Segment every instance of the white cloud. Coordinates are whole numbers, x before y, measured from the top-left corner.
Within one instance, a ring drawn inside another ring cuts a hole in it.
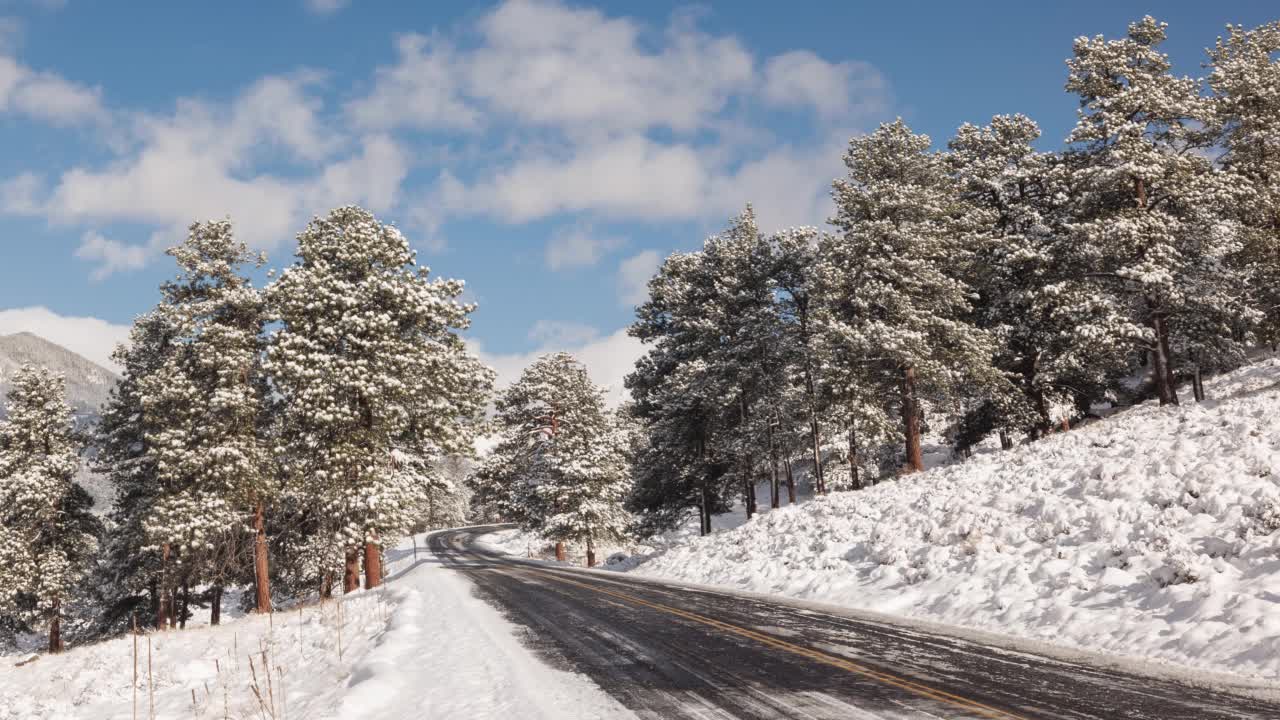
[[[538,320],[528,333],[528,338],[544,348],[566,348],[582,345],[596,339],[599,335],[599,331],[594,327],[579,323],[544,320]]]
[[[113,324],[97,318],[66,316],[60,315],[44,307],[29,307],[0,310],[0,335],[29,332],[62,346],[104,367],[119,373],[120,369],[110,358],[116,346],[127,341],[130,330],[129,326]]]
[[[305,7],[311,12],[315,14],[322,15],[332,14],[349,6],[351,0],[305,0]]]
[[[495,176],[468,184],[445,172],[428,200],[429,214],[438,219],[458,215],[486,215],[510,223],[521,223],[567,213],[597,213],[611,218],[648,221],[703,220],[719,222],[738,212],[748,202],[755,204],[765,230],[793,225],[814,225],[826,222],[831,179],[841,170],[842,135],[834,132],[827,141],[810,146],[781,145],[754,157],[737,158],[731,153],[679,144],[663,144],[641,136],[628,136],[582,146],[568,156],[537,155],[515,161]]]
[[[841,118],[847,121],[854,115],[885,111],[888,104],[886,80],[876,68],[868,63],[851,61],[831,63],[806,50],[797,50],[772,57],[765,63],[764,72],[763,98],[769,103],[780,106],[809,106],[826,118]]]
[[[508,116],[523,124],[594,133],[666,128],[682,133],[704,128],[724,108],[729,97],[750,87],[754,74],[753,59],[735,38],[705,36],[689,23],[672,23],[655,47],[641,40],[647,28],[628,18],[607,17],[599,11],[542,0],[508,0],[478,22],[479,43],[463,51],[438,36],[406,35],[398,40],[399,59],[395,65],[379,69],[373,92],[347,106],[355,121],[366,127],[468,128],[483,124],[489,115]]]
[[[99,263],[92,275],[95,280],[100,280],[119,271],[135,270],[145,266],[151,254],[151,249],[144,245],[132,245],[109,239],[98,233],[90,231],[84,234],[80,245],[75,253],[78,258]]]
[[[662,259],[656,251],[646,250],[624,260],[620,263],[617,274],[617,286],[619,301],[626,305],[635,306],[645,302],[648,298],[648,283],[662,263]]]
[[[394,206],[409,168],[408,155],[396,141],[382,134],[352,140],[320,120],[321,105],[308,91],[320,79],[313,73],[261,78],[226,107],[195,100],[180,100],[171,116],[141,115],[132,121],[135,147],[104,168],[75,167],[66,171],[43,193],[38,179],[28,173],[0,184],[0,201],[7,212],[42,215],[56,223],[142,222],[159,228],[145,245],[129,246],[95,241],[82,247],[81,257],[101,260],[96,276],[143,265],[158,249],[179,242],[192,221],[231,216],[240,237],[257,249],[269,249],[292,236],[310,216],[340,204],[359,203],[378,213]],[[312,171],[296,176],[254,172],[266,156]]]
[[[0,56],[0,112],[8,111],[20,113],[32,118],[63,126],[105,120],[105,111],[101,105],[101,89],[88,87],[65,79],[54,73],[35,71],[19,63],[11,57]]]
[[[461,68],[463,63],[448,42],[437,37],[409,34],[396,39],[399,61],[394,66],[377,68],[374,88],[369,95],[347,104],[346,111],[357,126],[369,129],[386,130],[394,127],[472,129],[481,125],[482,115],[460,96]]]
[[[587,340],[580,338],[576,343],[550,342],[542,344],[537,350],[525,353],[493,354],[484,351],[482,344],[474,341],[470,343],[471,349],[486,363],[497,371],[497,387],[501,389],[517,379],[522,371],[540,356],[547,353],[561,350],[569,352],[583,363],[593,381],[608,389],[607,397],[610,404],[615,406],[628,396],[623,385],[623,377],[633,370],[636,362],[644,353],[644,348],[640,341],[628,335],[624,328],[606,336]]]
[[[582,224],[559,228],[553,235],[546,248],[546,263],[550,269],[556,271],[570,268],[595,266],[606,253],[623,245],[624,241],[620,238],[598,235],[591,226]]]

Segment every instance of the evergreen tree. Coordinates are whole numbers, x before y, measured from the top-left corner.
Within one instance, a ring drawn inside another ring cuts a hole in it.
[[[563,559],[565,542],[580,542],[586,545],[588,567],[595,564],[595,550],[598,542],[623,538],[630,521],[622,506],[630,481],[626,460],[628,438],[604,404],[604,393],[589,378],[584,367],[566,352],[541,356],[497,399],[495,422],[502,438],[471,481],[482,495],[525,528],[557,541],[557,558]]]
[[[11,379],[6,420],[0,427],[0,529],[0,613],[9,614],[28,626],[46,626],[50,653],[64,649],[62,619],[97,549],[102,524],[91,514],[92,498],[73,479],[80,465],[78,447],[72,432],[73,414],[66,400],[64,378],[30,365],[21,367]]]
[[[160,492],[155,455],[148,451],[148,435],[160,431],[161,424],[143,408],[142,383],[167,363],[173,352],[178,331],[170,314],[154,310],[135,319],[127,344],[118,347],[112,357],[124,370],[102,411],[96,435],[95,470],[105,476],[113,487],[114,502],[110,512],[103,556],[97,567],[97,588],[102,597],[104,631],[123,631],[141,613],[157,619],[159,611],[159,584],[163,568],[161,554],[152,545],[143,526]]]
[[[1014,430],[1038,437],[1050,431],[1052,407],[1073,404],[1078,395],[1089,401],[1101,399],[1109,377],[1125,367],[1125,346],[1129,338],[1142,334],[1110,293],[1100,293],[1086,280],[1090,261],[1066,230],[1072,195],[1071,176],[1056,155],[1036,151],[1032,144],[1041,136],[1038,126],[1026,116],[996,116],[987,127],[964,124],[950,143],[947,160],[967,209],[959,226],[963,242],[975,253],[970,281],[977,293],[973,321],[997,340],[996,366],[1006,375],[1008,392],[989,396],[961,423],[966,445],[997,429],[1007,445]]]
[[[824,240],[814,274],[824,356],[838,395],[860,427],[872,435],[888,434],[893,426],[882,399],[894,396],[901,419],[897,432],[905,441],[907,468],[912,471],[924,469],[921,446],[921,392],[953,397],[964,383],[994,383],[1000,381],[990,364],[993,344],[988,334],[966,323],[971,291],[962,278],[970,253],[956,241],[955,221],[962,209],[941,157],[930,151],[929,137],[915,134],[899,119],[866,136],[851,140],[844,159],[850,174],[834,183],[836,214],[832,221],[841,232]]]
[[[1195,79],[1171,76],[1169,59],[1159,49],[1166,38],[1166,26],[1149,17],[1130,25],[1126,39],[1109,41],[1101,37],[1076,39],[1066,88],[1081,97],[1080,119],[1068,139],[1074,146],[1073,168],[1083,192],[1072,229],[1075,241],[1084,247],[1093,261],[1088,277],[1103,291],[1124,299],[1133,318],[1147,330],[1133,341],[1151,354],[1153,379],[1161,404],[1177,404],[1170,319],[1177,318],[1188,348],[1237,342],[1230,336],[1231,316],[1239,311],[1244,282],[1225,262],[1240,249],[1239,227],[1225,215],[1236,194],[1227,175],[1216,171],[1203,152],[1213,144],[1210,103]]]
[[[1216,146],[1225,151],[1219,161],[1241,196],[1233,206],[1233,216],[1239,221],[1243,235],[1240,252],[1232,259],[1232,266],[1247,279],[1249,305],[1261,313],[1261,337],[1273,345],[1280,344],[1280,57],[1280,21],[1249,30],[1229,25],[1227,38],[1221,38],[1209,52],[1212,69],[1208,81],[1213,93],[1213,122],[1211,126]]]
[[[298,237],[297,261],[266,290],[280,328],[269,345],[266,366],[281,403],[281,452],[287,459],[294,496],[305,498],[322,546],[343,549],[345,590],[355,589],[360,547],[364,548],[367,587],[381,583],[381,546],[412,527],[418,499],[426,492],[432,461],[448,455],[470,453],[493,374],[468,353],[457,331],[467,328],[474,306],[457,302],[464,285],[458,280],[428,280],[429,269],[418,264],[405,236],[361,208],[348,206],[313,220]]]
[[[265,315],[262,296],[241,273],[247,264],[264,262],[234,237],[229,220],[192,224],[186,243],[169,250],[182,271],[177,279],[163,284],[161,311],[169,317],[176,331],[168,360],[141,380],[143,412],[155,421],[146,438],[161,491],[149,509],[145,526],[152,543],[171,564],[165,567],[168,588],[182,587],[184,599],[193,583],[208,583],[214,587],[214,600],[219,603],[221,586],[234,571],[235,550],[246,527],[254,534],[253,556],[256,611],[271,612],[265,511],[276,493],[276,474],[260,433],[264,416],[264,386],[261,369],[262,337]]]

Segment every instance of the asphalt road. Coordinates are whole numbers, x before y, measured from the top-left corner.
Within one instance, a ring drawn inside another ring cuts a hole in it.
[[[763,600],[657,582],[621,574],[592,573],[489,554],[474,548],[474,538],[494,528],[474,528],[436,534],[430,542],[441,561],[472,579],[479,595],[527,631],[525,642],[551,664],[585,674],[642,718],[804,718],[809,720],[890,718],[1083,719],[1215,720],[1221,718],[1280,718],[1280,706],[1220,691],[981,645],[970,641]]]

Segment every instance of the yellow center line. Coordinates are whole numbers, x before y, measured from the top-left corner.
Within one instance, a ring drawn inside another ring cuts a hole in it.
[[[834,655],[793,644],[766,634],[673,607],[644,600],[631,595],[568,579],[556,573],[526,566],[519,569],[563,583],[617,598],[621,600],[712,627],[803,657],[848,671],[915,694],[998,720],[1026,720],[1030,719],[976,701],[864,666]]]

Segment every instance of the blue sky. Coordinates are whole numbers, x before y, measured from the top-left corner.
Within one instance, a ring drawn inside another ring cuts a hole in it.
[[[471,338],[505,376],[538,351],[562,347],[580,352],[599,380],[615,382],[639,350],[622,332],[649,273],[667,252],[695,247],[749,200],[767,228],[822,223],[830,210],[826,192],[848,138],[898,115],[941,145],[963,121],[984,122],[997,113],[1023,112],[1042,124],[1046,147],[1057,147],[1074,121],[1075,101],[1061,90],[1072,39],[1081,34],[1121,35],[1127,23],[1149,12],[1170,23],[1169,51],[1180,73],[1197,73],[1204,52],[1227,22],[1255,25],[1280,17],[1274,3],[992,2],[966,7],[950,3],[565,3],[515,0],[499,4],[317,0],[205,3],[0,0],[0,332],[32,329],[100,361],[134,315],[149,308],[173,266],[162,253],[193,220],[230,215],[242,237],[269,254],[271,268],[290,263],[292,237],[311,216],[339,204],[360,203],[403,229],[435,272],[465,279],[479,308]]]

